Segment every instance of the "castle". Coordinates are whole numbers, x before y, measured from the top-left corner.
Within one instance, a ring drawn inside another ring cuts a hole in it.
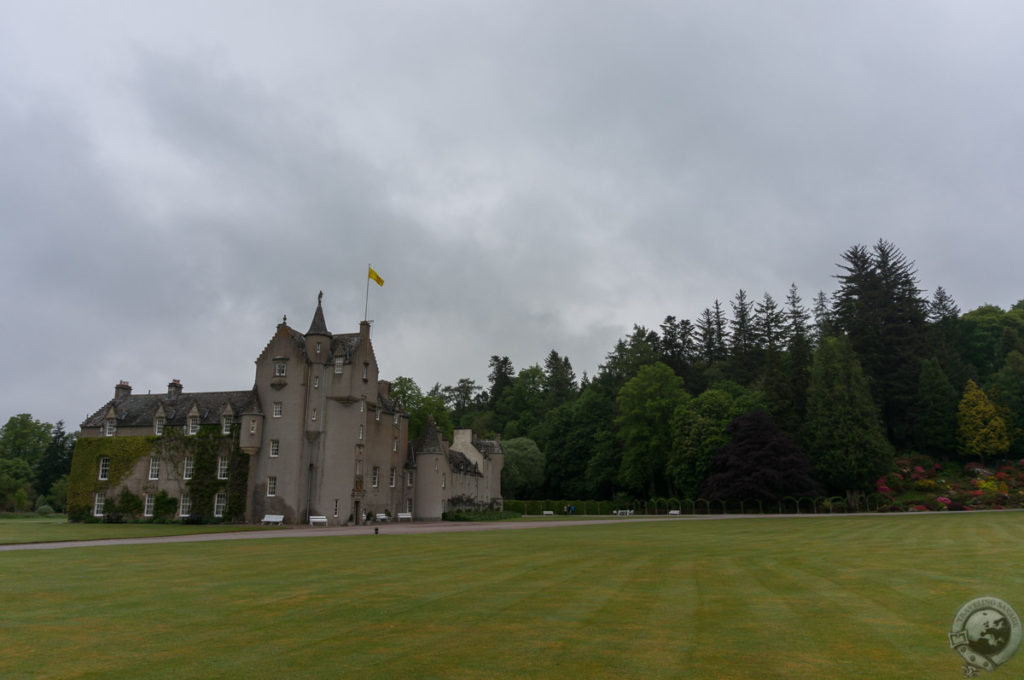
[[[77,503],[81,514],[109,518],[110,510],[125,511],[123,498],[137,498],[141,517],[158,517],[188,521],[226,520],[256,523],[271,517],[293,525],[315,520],[333,525],[405,518],[438,519],[445,510],[469,507],[501,507],[500,479],[503,457],[499,441],[477,439],[470,430],[456,430],[450,445],[431,423],[416,442],[408,442],[408,416],[390,395],[390,383],[380,379],[368,321],[361,321],[358,333],[331,334],[323,314],[321,292],[309,329],[303,334],[288,326],[286,316],[256,361],[255,384],[249,391],[187,393],[177,379],[169,383],[166,394],[134,394],[125,380],[116,385],[113,398],[82,423],[69,486],[69,509]]]

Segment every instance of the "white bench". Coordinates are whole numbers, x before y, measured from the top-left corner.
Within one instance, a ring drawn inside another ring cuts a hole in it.
[[[397,517],[398,521],[405,520],[412,521],[413,517],[411,512],[398,512]]]
[[[279,514],[267,514],[261,519],[261,524],[270,524],[281,525],[283,522],[284,516]]]
[[[389,517],[386,513],[377,513],[375,517],[377,522],[384,522],[388,521]]]
[[[312,514],[309,518],[309,522],[310,526],[322,525],[326,527],[328,525],[327,516],[312,516]]]
[[[681,515],[681,511],[679,510],[670,510],[668,513],[668,515]]]
[[[613,510],[613,515],[624,516],[633,515],[635,510],[629,509],[620,509],[618,510]]]
[[[553,516],[555,511],[545,510],[541,512],[543,515],[548,516],[548,515]]]

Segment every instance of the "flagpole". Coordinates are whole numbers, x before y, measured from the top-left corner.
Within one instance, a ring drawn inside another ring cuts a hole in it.
[[[368,321],[368,301],[369,281],[369,277],[367,274],[366,283],[366,299],[364,307],[364,321]],[[368,262],[368,264],[368,271],[373,267]]]

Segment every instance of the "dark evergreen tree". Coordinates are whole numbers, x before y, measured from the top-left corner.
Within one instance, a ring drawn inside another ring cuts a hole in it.
[[[770,502],[776,502],[787,496],[802,497],[816,497],[822,494],[821,486],[812,478],[810,461],[801,448],[786,434],[781,431],[767,413],[762,410],[754,410],[734,420],[726,431],[730,441],[712,461],[709,469],[710,475],[700,494],[710,500],[742,500],[751,499]]]
[[[1024,457],[1024,354],[1015,350],[1009,353],[1003,366],[992,378],[990,382],[993,398],[1002,410],[1010,441],[1010,453],[1015,457]]]
[[[511,385],[514,379],[515,373],[512,363],[507,356],[491,355],[489,362],[490,372],[488,378],[490,385],[489,393],[491,407],[494,408],[503,395],[505,390]]]
[[[765,292],[761,300],[755,304],[753,322],[755,345],[765,353],[779,352],[784,348],[787,334],[787,322],[786,313],[780,309],[774,299],[769,293]]]
[[[917,399],[911,413],[913,425],[912,443],[920,452],[939,457],[947,457],[956,452],[956,417],[959,398],[958,392],[951,384],[937,359],[932,358],[922,362]]]
[[[842,255],[845,263],[839,266],[846,273],[838,275],[840,287],[834,296],[834,315],[837,328],[847,334],[867,376],[872,395],[881,412],[888,436],[898,446],[908,446],[911,442],[909,413],[917,393],[920,358],[925,351],[927,302],[921,297],[913,264],[891,243],[881,240],[870,251],[863,246],[853,246]]]
[[[544,370],[545,377],[544,388],[545,404],[547,409],[553,409],[572,400],[576,396],[578,388],[576,382],[576,377],[568,357],[562,357],[552,349],[545,361]]]
[[[34,486],[38,495],[48,495],[53,484],[62,477],[70,473],[72,457],[77,435],[65,433],[63,420],[52,427],[50,439],[36,467],[35,482]],[[63,506],[63,499],[59,502]]]
[[[876,407],[857,358],[845,336],[826,339],[815,353],[808,399],[808,409],[804,427],[805,448],[812,462],[815,477],[833,490],[846,493],[850,507],[857,507],[860,492],[870,489],[874,481],[892,467],[893,450],[884,434]]]

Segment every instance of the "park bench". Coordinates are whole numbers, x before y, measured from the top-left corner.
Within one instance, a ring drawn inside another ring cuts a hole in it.
[[[630,509],[621,509],[615,510],[613,512],[614,515],[625,516],[634,514],[634,510]]]
[[[312,516],[312,514],[309,518],[309,522],[310,526],[322,525],[326,527],[328,525],[327,516]]]
[[[668,515],[681,515],[681,511],[676,509],[677,510],[669,510]]]
[[[260,523],[265,525],[269,524],[282,525],[285,516],[279,514],[265,514]]]
[[[397,515],[398,522],[404,519],[412,521],[413,517],[411,512],[399,512]]]
[[[549,515],[553,516],[554,515],[554,511],[549,510],[545,510],[541,512],[544,515]]]
[[[384,522],[388,521],[389,517],[386,513],[377,513],[375,517],[377,522]]]

